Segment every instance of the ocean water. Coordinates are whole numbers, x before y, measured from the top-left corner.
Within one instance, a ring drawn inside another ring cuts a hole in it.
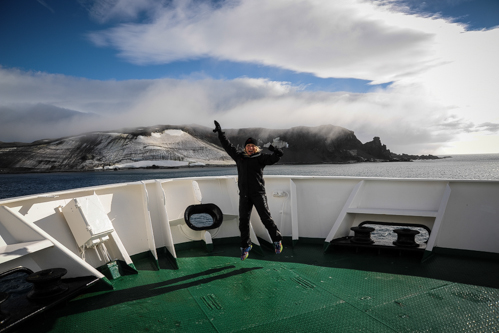
[[[451,179],[494,180],[499,180],[499,154],[478,154],[474,155],[455,155],[450,158],[445,158],[437,160],[425,160],[410,162],[398,162],[304,165],[278,165],[266,166],[265,175],[338,176],[371,177],[406,178]],[[237,171],[235,166],[229,167],[200,167],[173,169],[154,169],[111,171],[51,173],[29,174],[0,174],[0,199],[35,194],[92,186],[155,179],[207,176],[237,175]]]

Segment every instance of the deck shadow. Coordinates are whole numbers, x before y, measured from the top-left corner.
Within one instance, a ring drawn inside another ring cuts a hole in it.
[[[339,248],[331,249],[324,253],[322,244],[317,244],[305,242],[299,242],[293,246],[291,242],[285,241],[282,254],[276,255],[271,248],[262,243],[263,255],[251,251],[248,260],[259,260],[298,263],[316,266],[377,272],[381,273],[396,274],[429,278],[458,283],[468,284],[499,289],[499,263],[495,260],[457,256],[449,254],[435,254],[423,262],[421,253],[400,253],[396,251],[380,251],[373,249],[364,249],[358,250],[347,248]],[[219,256],[236,258],[240,256],[238,244],[216,244],[211,252],[200,246],[182,250],[177,252],[178,257]]]

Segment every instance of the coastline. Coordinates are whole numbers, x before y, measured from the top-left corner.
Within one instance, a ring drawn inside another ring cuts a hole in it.
[[[219,164],[206,164],[198,162],[193,162],[192,164],[178,165],[149,165],[130,167],[118,167],[118,163],[115,167],[111,166],[106,168],[102,167],[90,169],[58,169],[54,168],[44,169],[38,169],[34,168],[26,169],[22,168],[14,169],[0,169],[0,174],[36,174],[59,173],[90,172],[110,172],[136,170],[163,170],[186,169],[200,169],[210,167],[220,168],[227,167],[233,167],[237,165],[235,163]],[[277,163],[275,165],[291,166],[295,165],[299,166],[314,165],[320,165],[318,164],[329,165],[358,164],[367,163],[393,163],[400,162],[404,163],[418,161],[438,160],[441,159],[452,158],[452,156],[417,155],[412,155],[402,154],[395,157],[404,157],[401,159],[397,158],[387,159],[370,159],[360,160],[356,159],[341,161],[314,163],[299,162]],[[141,162],[155,162],[153,161],[138,161]],[[165,162],[170,160],[161,160]]]
[[[226,164],[203,164],[195,163],[197,164],[170,166],[161,166],[155,165],[131,167],[115,167],[87,169],[57,169],[53,168],[45,169],[37,169],[33,168],[29,169],[0,169],[0,174],[43,174],[56,173],[99,172],[112,172],[136,170],[163,170],[186,169],[199,169],[211,167],[219,168],[230,167],[235,167],[236,163]],[[418,160],[432,160],[448,158],[452,158],[452,156],[448,156],[442,157],[432,156],[432,158],[404,159],[402,160],[395,159],[389,160],[376,159],[360,161],[358,160],[352,160],[331,162],[313,163],[301,163],[297,162],[293,163],[278,163],[274,165],[291,166],[324,165],[340,165],[351,164],[374,163],[394,163],[399,162],[403,163],[412,162]]]
[[[265,169],[265,176],[281,175],[357,177],[415,179],[419,178],[432,179],[447,179],[493,181],[499,181],[499,154],[467,154],[434,160],[419,160],[412,163],[384,163],[380,162],[362,163],[341,163],[277,164],[269,166]],[[110,170],[65,170],[58,172],[54,170],[43,172],[28,172],[22,171],[7,173],[0,173],[0,198],[7,198],[35,194],[50,193],[68,189],[119,183],[135,182],[152,179],[164,179],[190,177],[218,176],[237,175],[236,165],[207,165],[194,167],[124,169],[117,172]]]

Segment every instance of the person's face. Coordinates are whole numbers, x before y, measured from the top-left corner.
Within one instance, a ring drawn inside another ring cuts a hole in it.
[[[245,146],[245,150],[247,154],[251,156],[253,154],[256,152],[256,146],[253,144],[249,144]]]

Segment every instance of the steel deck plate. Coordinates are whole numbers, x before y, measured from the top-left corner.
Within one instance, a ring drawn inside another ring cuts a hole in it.
[[[140,274],[124,276],[113,281],[115,291],[88,293],[47,314],[40,324],[30,325],[37,332],[266,332],[455,332],[499,332],[499,288],[464,284],[437,278],[433,274],[438,269],[432,266],[443,261],[421,263],[419,258],[353,253],[322,253],[320,245],[300,245],[293,249],[287,245],[280,256],[265,250],[264,257],[253,253],[242,263],[238,257],[239,249],[233,245],[215,246],[215,252],[207,253],[203,248],[179,251],[178,270],[169,269],[163,261],[160,270],[151,270],[152,265],[136,263]],[[378,268],[376,271],[355,267],[367,261]],[[414,276],[413,272],[430,276]],[[488,269],[496,270],[497,264]],[[386,266],[383,273],[381,266]]]

